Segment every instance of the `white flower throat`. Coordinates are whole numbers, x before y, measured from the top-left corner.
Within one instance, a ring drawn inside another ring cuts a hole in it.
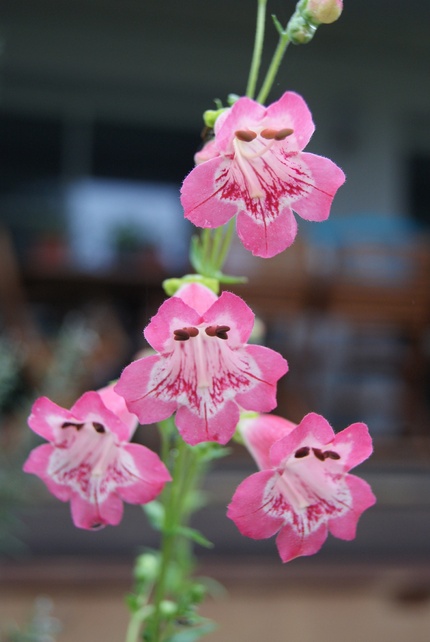
[[[227,340],[230,327],[226,325],[202,325],[198,327],[185,327],[173,331],[175,341],[182,342],[189,341],[187,348],[187,353],[192,359],[195,365],[198,388],[211,388],[213,375],[215,371],[217,362],[219,362],[221,346],[218,341],[214,343],[215,340],[219,339],[223,341]]]

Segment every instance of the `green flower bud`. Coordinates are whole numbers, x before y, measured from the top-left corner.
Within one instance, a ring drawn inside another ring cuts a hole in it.
[[[204,123],[209,129],[213,129],[213,128],[218,117],[228,109],[226,106],[226,108],[222,108],[215,110],[206,110],[203,114],[203,119]]]
[[[317,27],[306,20],[303,16],[296,12],[292,17],[289,22],[286,29],[290,42],[294,44],[307,44],[313,37]]]
[[[152,582],[156,577],[158,572],[159,566],[159,561],[155,555],[150,553],[145,553],[138,556],[135,567],[134,572],[136,579],[147,582]]]
[[[196,604],[202,602],[206,595],[207,591],[206,587],[202,584],[198,583],[194,583],[191,587],[190,591],[190,595],[192,602]]]
[[[176,615],[177,611],[178,608],[176,603],[170,600],[162,600],[160,604],[160,611],[163,617],[170,618],[171,618]]]

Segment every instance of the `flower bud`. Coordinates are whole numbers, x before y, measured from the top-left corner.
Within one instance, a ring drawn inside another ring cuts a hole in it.
[[[204,123],[207,127],[212,129],[213,128],[218,117],[223,113],[229,109],[228,107],[223,107],[216,110],[206,110],[203,114],[203,119]]]
[[[287,34],[292,44],[307,44],[313,37],[317,27],[306,20],[303,16],[296,12],[290,20],[287,26]]]
[[[145,553],[138,556],[135,567],[134,572],[136,579],[147,582],[153,582],[158,574],[159,566],[159,562],[157,558],[154,554],[149,553]]]
[[[329,24],[335,22],[341,15],[343,8],[343,0],[308,0],[303,13],[305,17],[315,24]]]
[[[171,600],[162,600],[160,603],[160,611],[163,617],[170,618],[171,618],[176,615],[178,609],[178,605],[174,602]]]

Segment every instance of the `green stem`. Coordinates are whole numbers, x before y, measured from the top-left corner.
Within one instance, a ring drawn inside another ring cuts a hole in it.
[[[235,227],[235,218],[233,218],[224,226],[225,232],[222,244],[218,253],[218,257],[216,265],[216,269],[221,272],[231,246],[233,234]]]
[[[177,446],[177,455],[172,476],[172,480],[166,504],[165,521],[163,531],[160,555],[161,564],[154,595],[154,614],[150,624],[151,642],[162,642],[163,634],[161,629],[162,621],[161,604],[167,595],[167,578],[169,567],[173,559],[175,540],[177,536],[177,530],[184,518],[184,502],[187,496],[184,480],[190,467],[188,462],[190,450],[182,439],[178,437]]]
[[[217,228],[213,231],[212,240],[212,245],[210,259],[210,263],[214,270],[218,269],[217,268],[218,262],[218,258],[220,250],[223,240],[224,226]]]
[[[275,51],[261,88],[256,100],[258,102],[263,104],[266,100],[271,90],[284,55],[289,43],[289,38],[286,30],[282,30],[278,32],[280,36],[277,47]]]
[[[140,639],[140,635],[142,624],[147,616],[149,607],[146,605],[137,611],[131,616],[126,634],[125,642],[136,642]]]
[[[265,24],[267,0],[258,0],[258,4],[256,28],[253,53],[246,92],[246,96],[254,99],[261,61],[264,40]]]

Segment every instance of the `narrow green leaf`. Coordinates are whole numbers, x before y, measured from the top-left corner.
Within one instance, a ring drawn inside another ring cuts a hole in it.
[[[180,526],[174,531],[179,535],[181,535],[187,538],[204,547],[209,548],[213,548],[213,543],[209,540],[199,531],[193,528],[185,526]]]

